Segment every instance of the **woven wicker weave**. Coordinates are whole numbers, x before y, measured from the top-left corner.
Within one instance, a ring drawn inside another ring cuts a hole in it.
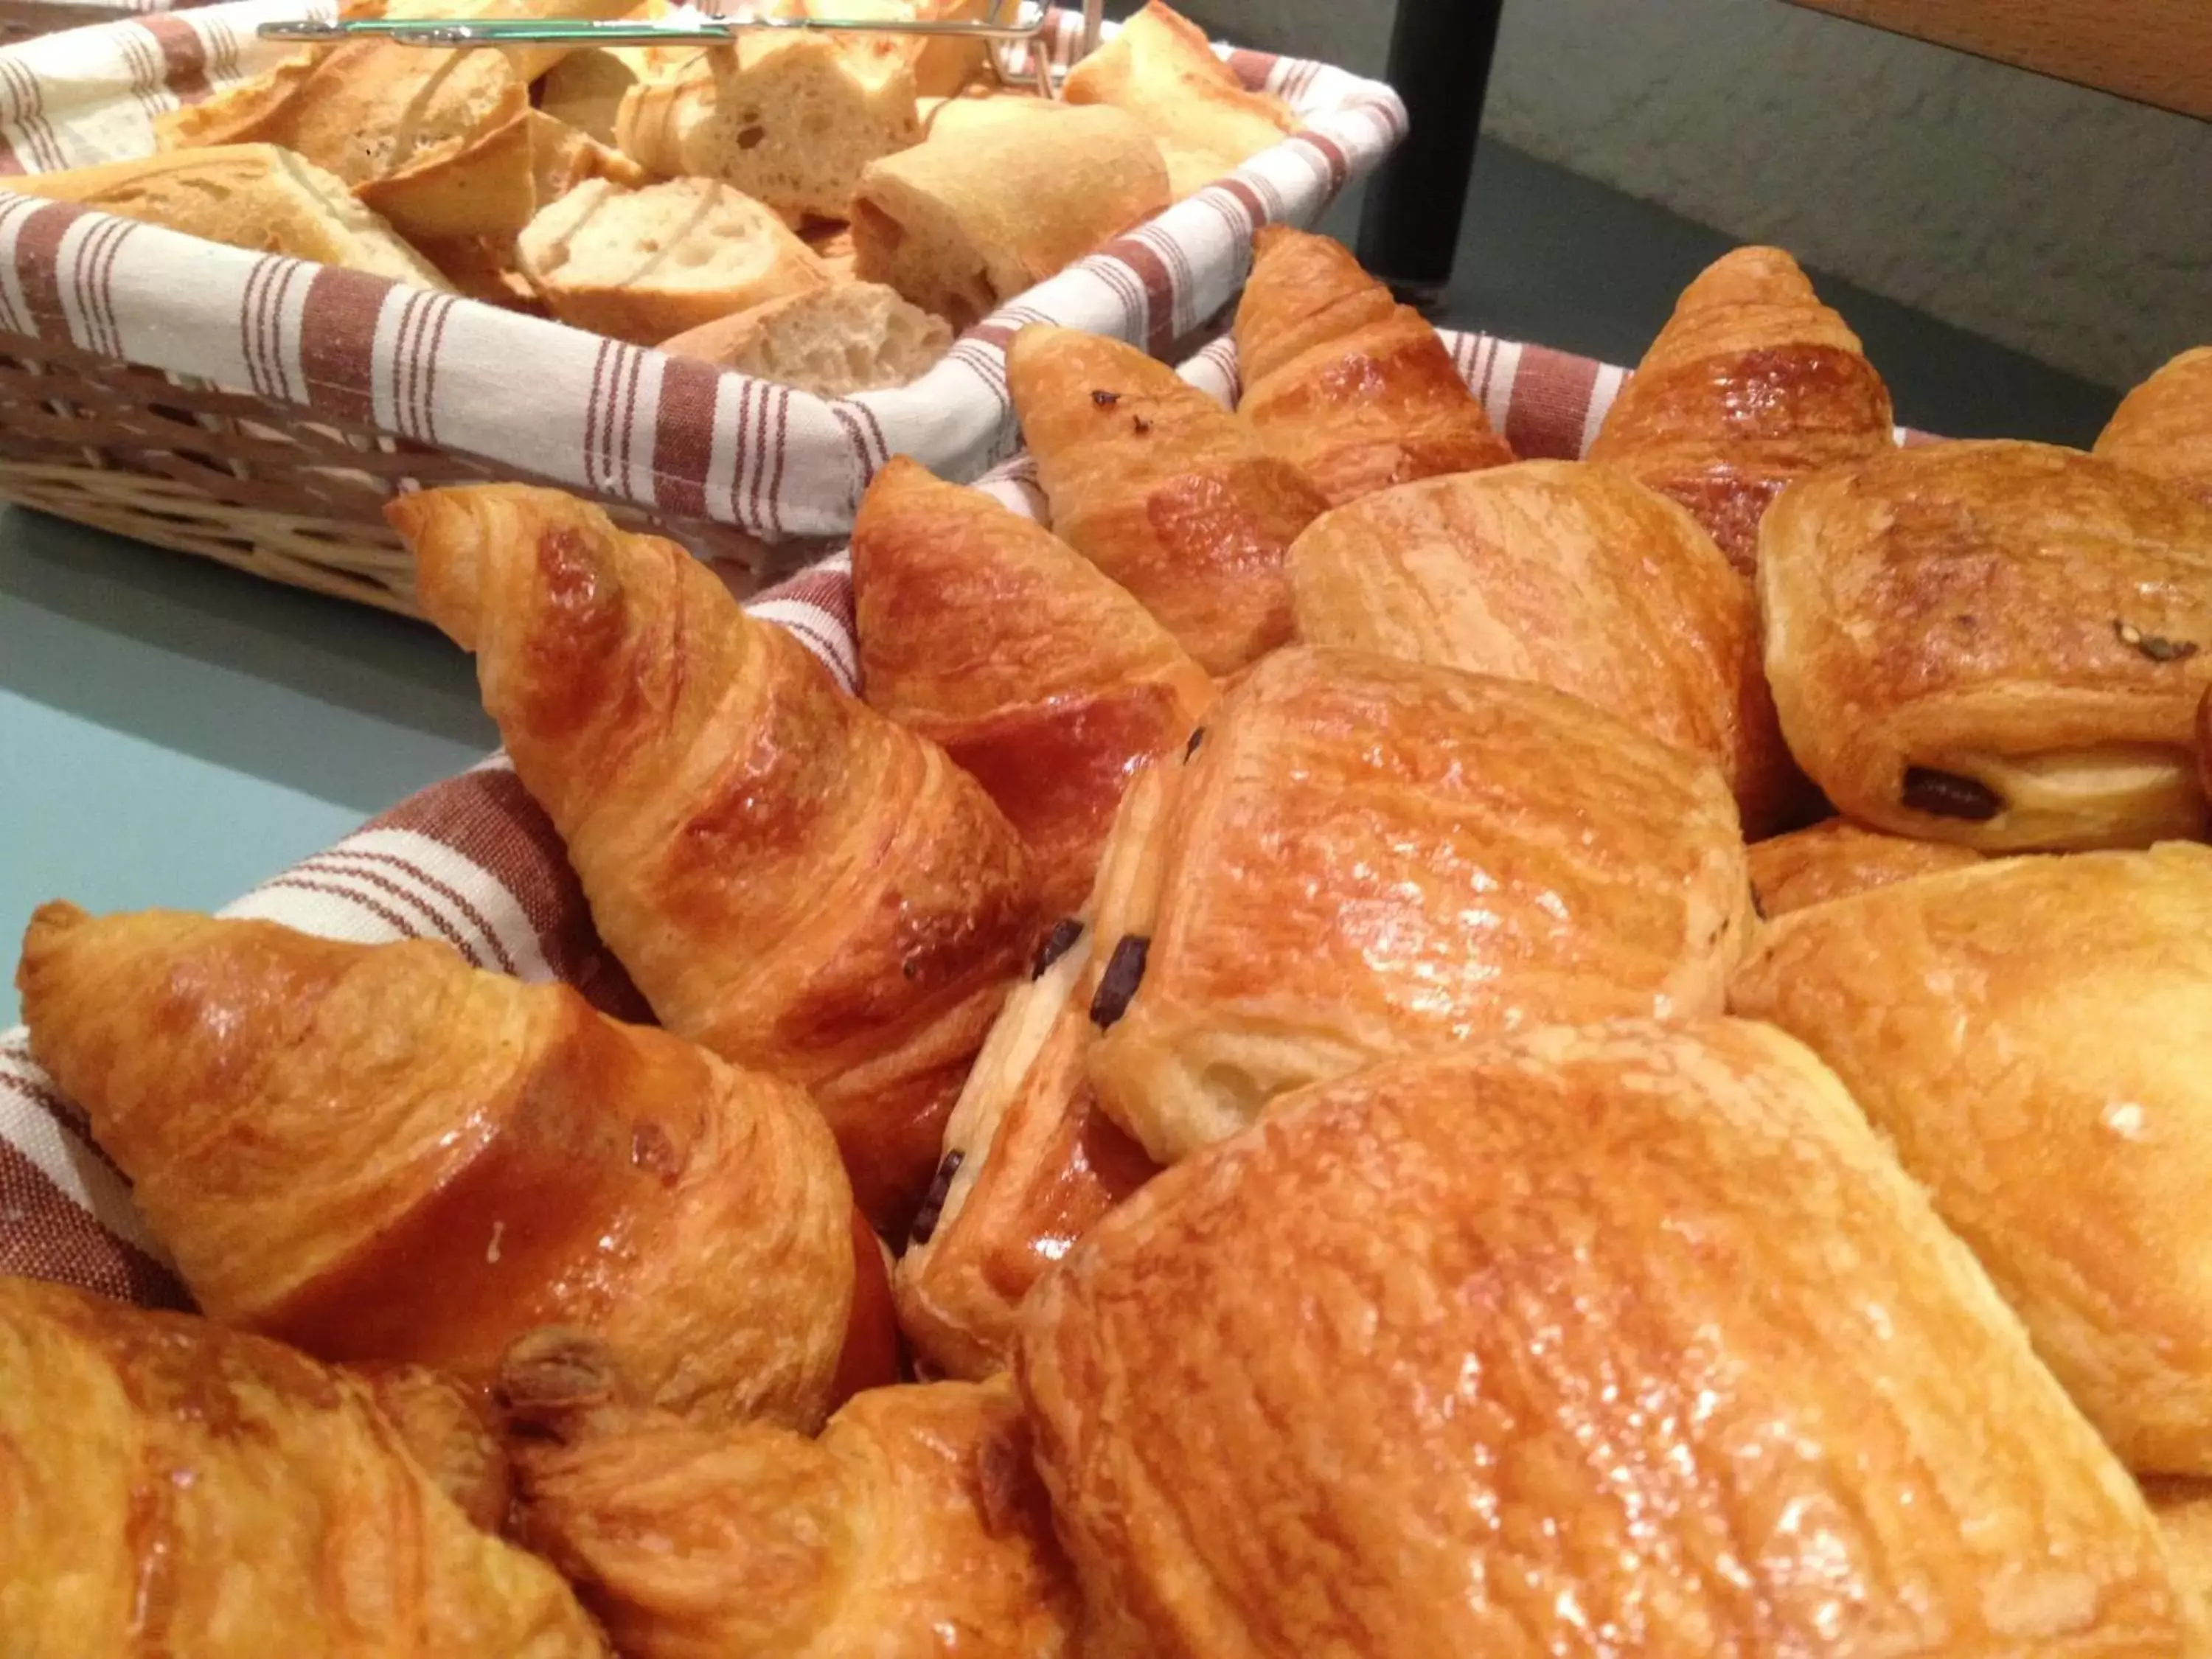
[[[216,388],[51,342],[0,334],[0,498],[176,550],[203,556],[265,578],[415,616],[410,560],[381,516],[384,503],[404,489],[514,477],[463,455],[410,443],[365,426],[303,419],[298,410],[245,393]],[[703,520],[662,520],[610,500],[609,511],[625,526],[672,537],[708,558],[740,595],[820,554],[819,544],[769,546],[734,528]]]

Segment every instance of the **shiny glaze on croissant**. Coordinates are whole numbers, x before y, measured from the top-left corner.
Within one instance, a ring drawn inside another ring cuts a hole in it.
[[[0,1649],[15,1659],[94,1659],[159,1654],[203,1659],[427,1659],[437,1654],[489,1659],[598,1659],[607,1652],[591,1621],[550,1567],[477,1528],[437,1488],[362,1379],[316,1364],[277,1344],[185,1316],[133,1309],[61,1285],[0,1278]]]
[[[1716,768],[1551,689],[1340,650],[1296,647],[1261,662],[1224,699],[1188,757],[1146,773],[1126,799],[1097,900],[1098,949],[1109,960],[1091,1012],[1103,1030],[1088,1066],[1102,1105],[1164,1164],[1243,1127],[1277,1094],[1382,1058],[1544,1022],[1716,1012],[1753,917],[1735,806]]]
[[[2212,1032],[2212,848],[2174,844],[2148,852],[2010,860],[1918,879],[1802,911],[1772,924],[1731,988],[1734,1007],[1796,1034],[1835,1070],[2023,1317],[2043,1357],[2130,1466],[2148,1473],[2212,1474],[2212,1078],[2204,1062]]]
[[[706,1419],[759,1414],[811,1426],[853,1388],[885,1379],[896,1363],[880,1256],[857,1218],[831,1139],[803,1094],[658,1031],[609,1020],[564,985],[531,985],[468,968],[450,947],[427,940],[372,946],[319,939],[274,924],[152,911],[97,920],[58,903],[36,913],[17,977],[34,1055],[88,1116],[93,1137],[132,1182],[137,1206],[209,1316],[283,1339],[323,1359],[417,1361],[484,1385],[509,1342],[542,1323],[585,1326],[611,1346],[652,1399]]]
[[[1433,479],[1377,494],[1318,519],[1292,546],[1288,564],[1301,639],[1546,684],[1598,706],[1650,736],[1709,756],[1727,775],[1749,833],[1763,834],[1802,807],[1803,784],[1784,744],[1761,667],[1759,622],[1753,592],[1688,513],[1610,467],[1546,460]]]
[[[1674,1656],[2182,1655],[2187,1620],[2141,1495],[2033,1354],[2016,1322],[1835,1081],[1806,1050],[1767,1027],[1717,1021],[1565,1029],[1380,1066],[1284,1101],[1263,1124],[1171,1170],[1095,1228],[1025,1309],[1019,1367],[1042,1473],[1091,1608],[1088,1659],[1273,1659],[1328,1653],[1426,1659],[1577,1653]]]
[[[2166,480],[2212,504],[2212,345],[2182,352],[2127,395],[2096,442],[2094,453],[2119,465]]]
[[[977,491],[940,483],[912,459],[896,457],[871,484],[854,523],[851,554],[863,693],[871,707],[935,742],[981,782],[1033,854],[1045,916],[1072,915],[1089,896],[1103,841],[1130,776],[1148,761],[1178,751],[1216,695],[1211,678],[1136,601],[1051,533]]]
[[[1612,464],[1690,509],[1741,570],[1756,562],[1759,525],[1770,503],[1793,479],[1882,454],[1893,444],[1893,411],[1887,387],[1864,356],[1857,337],[1825,305],[1790,256],[1777,248],[1736,248],[1695,278],[1605,418],[1586,459]]]
[[[1010,1384],[940,1383],[875,1389],[854,1397],[815,1439],[760,1424],[708,1431],[633,1407],[599,1356],[550,1332],[511,1355],[501,1391],[517,1428],[517,1536],[557,1564],[605,1623],[624,1659],[1058,1659],[1074,1652],[1073,1583],[1030,1462],[1028,1425]]]
[[[1918,842],[1864,829],[1838,817],[1794,832],[1753,843],[1747,850],[1752,884],[1762,916],[1771,920],[1799,909],[1923,875],[1972,866],[1982,861],[1980,854],[1947,843]]]
[[[1250,425],[1133,346],[1071,330],[1033,325],[1020,331],[1008,349],[1009,388],[1051,510],[1054,532],[1142,603],[1210,673],[1229,675],[1291,638],[1291,597],[1281,564],[1288,546],[1328,503],[1301,472],[1267,448]]]
[[[1259,232],[1252,274],[1237,313],[1235,336],[1245,388],[1238,410],[1273,450],[1299,467],[1334,507],[1398,484],[1510,463],[1513,451],[1492,428],[1482,405],[1460,375],[1436,330],[1413,308],[1397,304],[1385,285],[1366,273],[1349,251],[1329,239],[1277,224]]]
[[[880,1229],[897,1233],[931,1178],[945,1119],[972,1059],[1028,955],[1039,922],[1031,867],[1018,837],[980,787],[935,746],[839,690],[820,665],[781,629],[748,617],[708,569],[672,543],[622,533],[597,508],[557,492],[494,486],[424,493],[394,502],[390,514],[416,550],[424,611],[477,658],[483,694],[522,781],[559,830],[602,935],[667,1027],[731,1060],[803,1084],[830,1119],[862,1206]]]
[[[1778,501],[1762,529],[1759,577],[1767,673],[1785,735],[1798,761],[1843,813],[1872,828],[1994,852],[2137,845],[2198,833],[2206,814],[2191,752],[2195,717],[2212,672],[2212,510],[2168,485],[2072,450],[2011,441],[1973,441],[1911,448],[1801,483]]]

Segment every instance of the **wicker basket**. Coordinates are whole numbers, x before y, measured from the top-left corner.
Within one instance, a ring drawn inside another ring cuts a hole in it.
[[[385,504],[402,489],[531,478],[526,474],[395,437],[370,426],[303,418],[299,409],[46,341],[0,334],[0,498],[182,553],[198,554],[261,577],[415,616],[412,562],[382,515]],[[705,520],[659,519],[616,496],[598,496],[614,518],[631,527],[671,537],[710,561],[740,597],[826,550],[821,541],[767,544],[736,527]]]

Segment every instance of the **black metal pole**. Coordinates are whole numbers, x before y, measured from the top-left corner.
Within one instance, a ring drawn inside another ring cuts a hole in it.
[[[1427,306],[1440,298],[1452,274],[1504,0],[1398,0],[1386,77],[1402,96],[1412,120],[1407,141],[1376,175],[1364,209],[1359,241],[1361,261],[1410,303]]]

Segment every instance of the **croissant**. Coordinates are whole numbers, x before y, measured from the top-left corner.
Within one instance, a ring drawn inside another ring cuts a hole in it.
[[[1531,462],[1395,488],[1324,515],[1292,544],[1288,564],[1301,639],[1547,684],[1601,707],[1651,737],[1710,756],[1727,777],[1751,834],[1770,830],[1801,805],[1804,786],[1783,743],[1760,662],[1760,629],[1753,591],[1686,512],[1610,468],[1574,463]]]
[[[2095,444],[2095,453],[2115,463],[2168,481],[2212,504],[2212,345],[2183,352],[2127,395]]]
[[[1780,1033],[1744,1023],[1562,1028],[1379,1067],[1280,1103],[1267,1124],[1172,1169],[1096,1227],[1024,1309],[1018,1367],[1042,1473],[1091,1611],[1086,1659],[1271,1659],[1327,1653],[1426,1659],[1477,1654],[1822,1655],[2184,1654],[2191,1621],[2141,1495],[2046,1372],[1966,1250],[1946,1232],[1831,1074]]]
[[[1284,552],[1327,503],[1301,472],[1267,448],[1252,427],[1133,346],[1067,329],[1031,325],[1018,332],[1008,351],[1009,388],[1051,510],[1054,532],[1139,600],[1210,673],[1228,674],[1286,641],[1292,633],[1289,590],[1282,568]]]
[[[947,1127],[945,1159],[895,1275],[900,1324],[922,1361],[939,1374],[980,1379],[1004,1370],[1010,1364],[1018,1312],[1034,1285],[1105,1214],[1158,1173],[1158,1165],[1099,1108],[1085,1068],[1096,1031],[1088,1013],[1106,963],[1094,949],[1098,933],[1087,920],[1070,920],[1048,938],[1030,983],[1015,991],[980,1057]]]
[[[1685,289],[1670,319],[1605,417],[1586,459],[1615,465],[1689,508],[1740,569],[1751,570],[1757,557],[1759,524],[1768,506],[1788,483],[1818,471],[1877,457],[1893,447],[1893,417],[1887,390],[1843,319],[1822,304],[1791,256],[1773,247],[1742,247],[1716,261]]]
[[[2212,1629],[2212,1487],[2198,1480],[2153,1479],[2143,1482],[2143,1489],[2165,1541],[2173,1577],[2179,1588],[2196,1601],[2201,1623]]]
[[[935,1384],[876,1389],[854,1398],[816,1440],[763,1424],[706,1431],[633,1406],[601,1357],[550,1332],[511,1356],[501,1391],[518,1427],[516,1534],[568,1575],[627,1659],[934,1659],[947,1653],[994,1659],[1055,1659],[1075,1650],[1073,1583],[1030,1463],[1028,1428],[1010,1385]]]
[[[93,1137],[134,1183],[136,1204],[209,1317],[283,1339],[323,1359],[415,1361],[488,1385],[508,1343],[548,1322],[584,1326],[607,1341],[659,1404],[709,1417],[760,1414],[811,1427],[851,1389],[892,1375],[896,1352],[881,1255],[862,1225],[820,1117],[795,1089],[733,1069],[667,1034],[609,1020],[565,986],[534,986],[470,969],[444,944],[420,941],[373,946],[319,939],[271,923],[148,912],[95,920],[65,904],[47,904],[32,918],[17,981],[35,1057],[88,1115]]]
[[[1796,759],[1841,811],[1872,828],[1994,852],[2146,845],[2160,838],[2196,836],[2206,820],[2192,750],[2197,707],[2212,674],[2212,510],[2166,484],[2071,450],[2002,441],[1948,443],[1898,452],[1793,486],[1769,514],[1759,541],[1766,669],[1784,731]]]
[[[1102,1031],[1088,1062],[1101,1105],[1163,1164],[1245,1127],[1275,1095],[1382,1058],[1539,1023],[1716,1012],[1753,918],[1742,843],[1727,788],[1710,762],[1646,738],[1589,705],[1547,688],[1338,650],[1297,647],[1262,661],[1224,699],[1187,760],[1145,773],[1128,794],[1107,854],[1096,915],[1103,967],[1090,1014]]]
[[[1917,842],[1866,830],[1839,818],[1752,844],[1747,850],[1752,884],[1761,916],[1768,919],[1923,875],[1972,866],[1984,861],[1973,850],[1945,843]]]
[[[1773,923],[1733,982],[1733,1006],[1795,1034],[1832,1066],[2021,1316],[2045,1359],[2130,1467],[2146,1473],[2212,1474],[2212,1214],[2203,1196],[2212,1179],[2212,1087],[2203,1059],[2212,1029],[2212,848],[2174,844],[2150,851],[2003,861],[1903,883],[1802,911]]]
[[[977,491],[941,483],[910,459],[896,458],[878,477],[864,498],[853,531],[852,562],[861,679],[869,705],[938,744],[985,787],[1031,850],[1045,915],[1072,915],[1090,894],[1103,842],[1130,775],[1150,760],[1178,750],[1215,696],[1212,678],[1139,605],[1050,533]]]
[[[1346,248],[1329,239],[1275,224],[1259,232],[1252,274],[1235,319],[1235,338],[1246,388],[1238,410],[1275,452],[1300,467],[1333,507],[1419,479],[1503,465],[1515,459],[1510,446],[1492,431],[1482,405],[1462,380],[1437,331],[1413,308],[1396,304],[1386,286],[1366,273]]]
[[[424,493],[394,502],[390,515],[416,550],[423,610],[477,659],[482,689],[521,779],[559,830],[601,933],[667,1028],[734,1061],[803,1084],[830,1120],[863,1209],[881,1230],[901,1232],[935,1169],[945,1121],[970,1063],[1033,944],[1038,919],[1033,872],[1018,836],[981,788],[935,746],[839,691],[821,665],[781,629],[747,617],[711,571],[672,543],[622,533],[596,507],[556,492],[494,486]]]
[[[0,1647],[11,1656],[190,1655],[207,1659],[452,1654],[513,1659],[583,1659],[606,1652],[591,1621],[550,1567],[472,1525],[410,1455],[364,1380],[315,1364],[275,1343],[185,1316],[136,1310],[61,1285],[0,1278]]]

